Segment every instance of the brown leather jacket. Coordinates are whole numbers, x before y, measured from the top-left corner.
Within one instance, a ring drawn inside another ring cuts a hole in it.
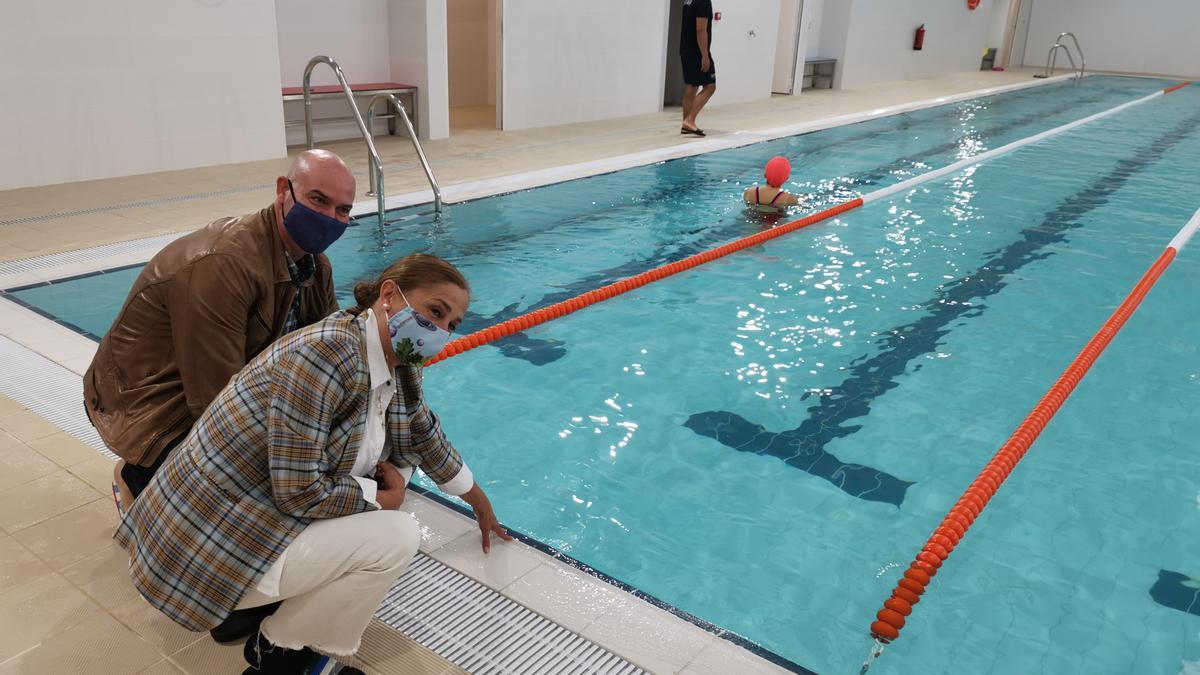
[[[230,378],[256,355],[282,335],[288,311],[298,289],[292,282],[273,206],[243,217],[222,219],[173,242],[156,254],[139,274],[115,322],[104,337],[84,378],[85,407],[94,426],[109,448],[130,463],[151,466],[168,443],[187,432]],[[312,282],[301,288],[300,327],[322,320],[338,308],[328,258],[318,255]]]

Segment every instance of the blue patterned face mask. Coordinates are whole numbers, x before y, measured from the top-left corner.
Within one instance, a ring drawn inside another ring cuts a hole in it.
[[[409,365],[423,365],[439,354],[451,338],[451,334],[417,312],[409,305],[388,318],[388,330],[395,352],[401,363]],[[401,297],[408,303],[401,290]]]
[[[327,215],[318,212],[297,201],[290,179],[288,182],[294,205],[284,217],[284,227],[291,238],[305,252],[315,255],[322,253],[344,233],[348,224]]]

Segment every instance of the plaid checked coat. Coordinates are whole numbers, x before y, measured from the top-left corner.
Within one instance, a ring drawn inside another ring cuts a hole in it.
[[[351,474],[364,431],[368,409],[370,382],[364,334],[365,316],[349,309],[281,338],[234,376],[196,423],[186,440],[175,449],[121,523],[113,538],[129,552],[133,585],[155,607],[189,630],[208,630],[225,619],[248,590],[252,589],[296,535],[315,519],[340,517],[374,509]],[[422,400],[419,369],[402,365],[397,374],[400,386],[387,411],[389,460],[397,466],[417,466],[439,485],[451,481],[464,464],[443,434],[438,420]]]

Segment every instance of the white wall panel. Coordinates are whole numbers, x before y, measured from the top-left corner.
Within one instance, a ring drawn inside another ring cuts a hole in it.
[[[1200,78],[1200,40],[1196,40],[1196,30],[1200,23],[1200,3],[1190,0],[1142,0],[1135,2],[1123,0],[1038,0],[1033,3],[1027,47],[1024,56],[1024,64],[1041,67],[1045,65],[1048,50],[1060,32],[1071,31],[1078,37],[1091,69],[1164,74],[1186,79]],[[1065,65],[1066,60],[1060,53],[1059,63]]]
[[[665,70],[665,40],[668,5],[665,1],[637,0],[503,0],[503,116],[505,129],[520,129],[651,113],[662,108]]]
[[[389,80],[388,1],[382,0],[274,0],[279,39],[279,57],[283,86],[300,86],[304,69],[311,57],[321,54],[335,59],[352,82],[384,82]],[[332,69],[320,66],[313,71],[312,81],[314,85],[337,84]]]
[[[273,0],[239,0],[235,2],[162,2],[158,0],[57,0],[53,2],[6,2],[0,26],[0,58],[8,65],[0,70],[0,147],[6,160],[0,167],[0,189],[49,184],[280,157],[285,153],[280,85],[279,53]]]

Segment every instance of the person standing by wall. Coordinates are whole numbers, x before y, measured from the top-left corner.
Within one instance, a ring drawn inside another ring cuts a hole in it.
[[[683,0],[682,23],[679,48],[686,87],[683,98],[683,114],[681,134],[700,136],[707,135],[697,125],[696,118],[715,92],[715,64],[710,53],[713,13],[711,0]]]

